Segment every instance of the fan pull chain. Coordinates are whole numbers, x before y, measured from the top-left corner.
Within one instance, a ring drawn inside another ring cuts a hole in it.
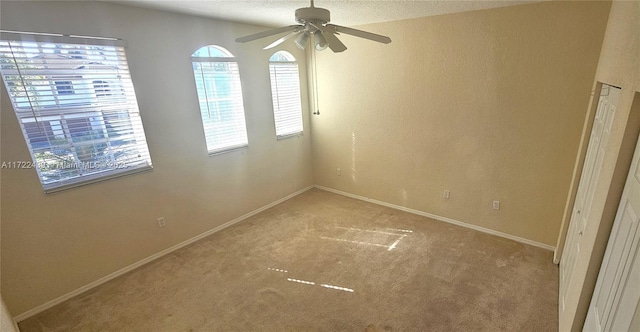
[[[319,105],[318,98],[318,92],[317,73],[316,56],[316,52],[315,48],[311,48],[312,55],[313,69],[313,77],[314,93],[314,97],[315,107],[316,111],[311,114],[315,115],[320,115]],[[314,38],[315,40],[315,35]]]

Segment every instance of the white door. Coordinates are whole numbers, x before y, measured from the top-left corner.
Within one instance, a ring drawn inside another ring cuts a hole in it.
[[[638,303],[640,299],[640,259],[639,254],[640,230],[638,226],[640,213],[640,144],[637,144],[633,160],[610,236],[609,240],[583,330],[588,331],[640,331],[640,326],[631,327],[632,320],[638,308]]]
[[[621,89],[603,84],[594,121],[576,197],[561,261],[560,268],[559,312],[563,313],[565,309],[567,291],[577,259],[581,251],[581,239],[589,217],[594,194],[611,129],[616,110],[616,104]]]

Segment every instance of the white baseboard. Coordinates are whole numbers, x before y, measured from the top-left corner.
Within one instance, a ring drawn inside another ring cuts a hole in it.
[[[397,205],[349,193],[326,187],[316,185],[315,188],[352,198],[391,208],[430,218],[471,229],[485,233],[505,238],[529,245],[552,251],[555,251],[555,247],[546,244],[523,238],[505,233],[479,226],[449,218]]]
[[[314,188],[314,186],[309,186],[266,205],[246,214],[191,238],[143,259],[79,288],[36,307],[20,314],[15,316],[14,319],[16,322],[20,322],[50,308],[67,300],[118,277],[139,267],[162,257],[197,241],[251,217],[263,211],[281,203]]]

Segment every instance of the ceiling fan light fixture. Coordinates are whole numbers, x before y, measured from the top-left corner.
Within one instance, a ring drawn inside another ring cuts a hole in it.
[[[263,49],[271,49],[292,38],[296,37],[294,41],[298,48],[305,49],[310,37],[313,37],[312,46],[316,50],[320,51],[329,48],[335,53],[343,52],[348,48],[335,35],[345,34],[381,43],[387,44],[392,41],[389,37],[369,32],[337,25],[329,24],[331,16],[329,10],[322,8],[314,7],[314,0],[310,0],[310,7],[299,8],[295,12],[295,17],[297,24],[269,30],[237,38],[236,42],[244,43],[263,38],[288,32],[289,34],[280,38]]]
[[[314,33],[315,49],[319,51],[325,50],[328,46],[328,44],[326,41],[324,37],[320,31],[317,31]]]
[[[301,34],[295,39],[295,43],[297,46],[299,48],[303,50],[305,49],[307,42],[309,38],[309,33],[310,32],[306,31]]]

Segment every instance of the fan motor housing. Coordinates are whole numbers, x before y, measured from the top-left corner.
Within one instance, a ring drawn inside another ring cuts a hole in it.
[[[309,7],[304,8],[300,8],[295,11],[295,18],[298,23],[303,24],[310,22],[321,22],[326,23],[330,21],[330,14],[329,10],[323,8]]]

